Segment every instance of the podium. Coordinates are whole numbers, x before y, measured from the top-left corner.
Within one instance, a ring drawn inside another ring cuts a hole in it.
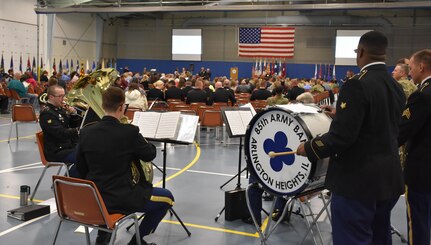
[[[165,188],[166,184],[167,143],[174,144],[188,145],[193,143],[199,118],[198,116],[181,114],[180,112],[135,112],[132,124],[138,126],[142,135],[149,141],[160,142],[163,144],[163,162],[162,171],[158,168],[162,173],[162,187]],[[172,207],[170,208],[171,216],[173,213],[188,235],[189,237],[191,234],[187,228]],[[144,215],[138,218],[141,219]],[[129,229],[132,225],[126,228]]]
[[[230,70],[230,79],[233,80],[238,80],[238,67],[231,67]]]

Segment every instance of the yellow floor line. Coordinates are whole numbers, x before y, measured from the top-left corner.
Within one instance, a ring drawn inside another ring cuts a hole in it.
[[[19,201],[20,197],[18,196],[4,194],[0,194],[0,197],[12,199],[18,199]],[[43,202],[43,200],[33,199],[33,202],[38,203]]]
[[[185,167],[179,171],[172,175],[167,178],[166,177],[166,181],[168,181],[176,177],[184,172],[194,165],[196,163],[200,156],[201,151],[199,146],[195,141],[194,144],[196,148],[197,151],[194,159]],[[154,184],[154,186],[159,186],[164,182],[162,181],[157,182],[159,183]]]
[[[239,231],[226,229],[222,228],[207,226],[194,224],[188,223],[184,223],[187,227],[191,227],[203,229],[207,230],[218,231],[226,233],[230,233],[244,236],[255,237],[255,238],[259,237],[258,233],[252,233]],[[176,225],[181,225],[180,222],[176,221],[166,220],[162,220],[163,223],[175,224]]]

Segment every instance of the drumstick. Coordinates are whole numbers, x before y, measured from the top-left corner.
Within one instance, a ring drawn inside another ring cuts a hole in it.
[[[277,156],[287,155],[296,154],[296,151],[279,152],[275,152],[271,151],[267,154],[272,158],[273,158]]]

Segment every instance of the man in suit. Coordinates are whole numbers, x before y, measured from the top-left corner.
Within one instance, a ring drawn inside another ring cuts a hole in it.
[[[267,88],[267,83],[265,80],[261,80],[259,83],[259,88],[251,93],[250,101],[257,100],[265,100],[273,95],[272,94],[269,90],[265,89]]]
[[[410,60],[410,74],[415,84],[419,85],[418,89],[410,95],[401,119],[399,141],[400,144],[407,142],[406,146],[407,156],[404,170],[404,174],[406,185],[406,194],[408,226],[408,237],[410,245],[430,244],[431,214],[431,179],[429,175],[431,172],[431,155],[428,153],[431,148],[431,109],[431,49],[424,49],[413,54]]]
[[[326,178],[325,187],[331,191],[332,200],[331,204],[333,244],[392,244],[390,218],[391,210],[404,190],[404,185],[398,151],[397,138],[399,130],[399,122],[405,102],[405,97],[401,87],[390,75],[384,62],[388,43],[386,36],[382,33],[375,31],[370,31],[361,36],[357,50],[357,65],[362,69],[360,73],[345,83],[340,92],[340,96],[337,102],[336,111],[328,133],[324,134],[298,146],[297,154],[308,158],[313,163],[322,158],[331,157]]]
[[[152,161],[156,156],[156,150],[155,146],[147,142],[139,132],[138,127],[128,124],[121,124],[119,120],[123,115],[125,107],[125,95],[121,89],[114,87],[109,87],[102,95],[102,106],[106,115],[97,123],[86,127],[81,130],[77,155],[77,169],[83,178],[93,181],[98,188],[109,212],[114,213],[123,213],[144,212],[145,216],[140,225],[140,235],[143,237],[155,231],[159,223],[173,204],[173,196],[169,190],[161,188],[153,188],[151,183],[147,182],[142,173],[139,183],[132,182],[131,161]],[[97,240],[98,244],[104,244],[111,238],[100,231]],[[135,235],[128,244],[136,244]],[[142,238],[142,244],[147,244]]]
[[[186,102],[188,104],[198,102],[202,102],[208,104],[209,102],[208,96],[206,92],[203,89],[203,83],[201,80],[197,80],[195,83],[195,87],[187,93]]]
[[[298,82],[297,79],[292,79],[291,84],[291,88],[288,92],[287,97],[290,101],[296,100],[297,96],[305,92],[305,89],[298,86]]]
[[[167,84],[167,91],[166,89],[165,96],[166,100],[171,99],[181,99],[182,97],[182,90],[175,86],[175,82],[174,80],[170,80]]]
[[[216,91],[213,93],[212,97],[213,102],[224,102],[227,104],[230,100],[232,107],[236,102],[236,100],[234,94],[233,94],[228,90],[227,89],[222,87],[222,83],[221,82],[217,82],[215,83],[215,87]]]

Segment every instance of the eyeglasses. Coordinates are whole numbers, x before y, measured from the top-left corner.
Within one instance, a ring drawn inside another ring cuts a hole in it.
[[[65,94],[61,95],[52,95],[55,97],[60,98],[64,98]]]
[[[356,49],[352,50],[356,53],[358,52],[358,49]]]

